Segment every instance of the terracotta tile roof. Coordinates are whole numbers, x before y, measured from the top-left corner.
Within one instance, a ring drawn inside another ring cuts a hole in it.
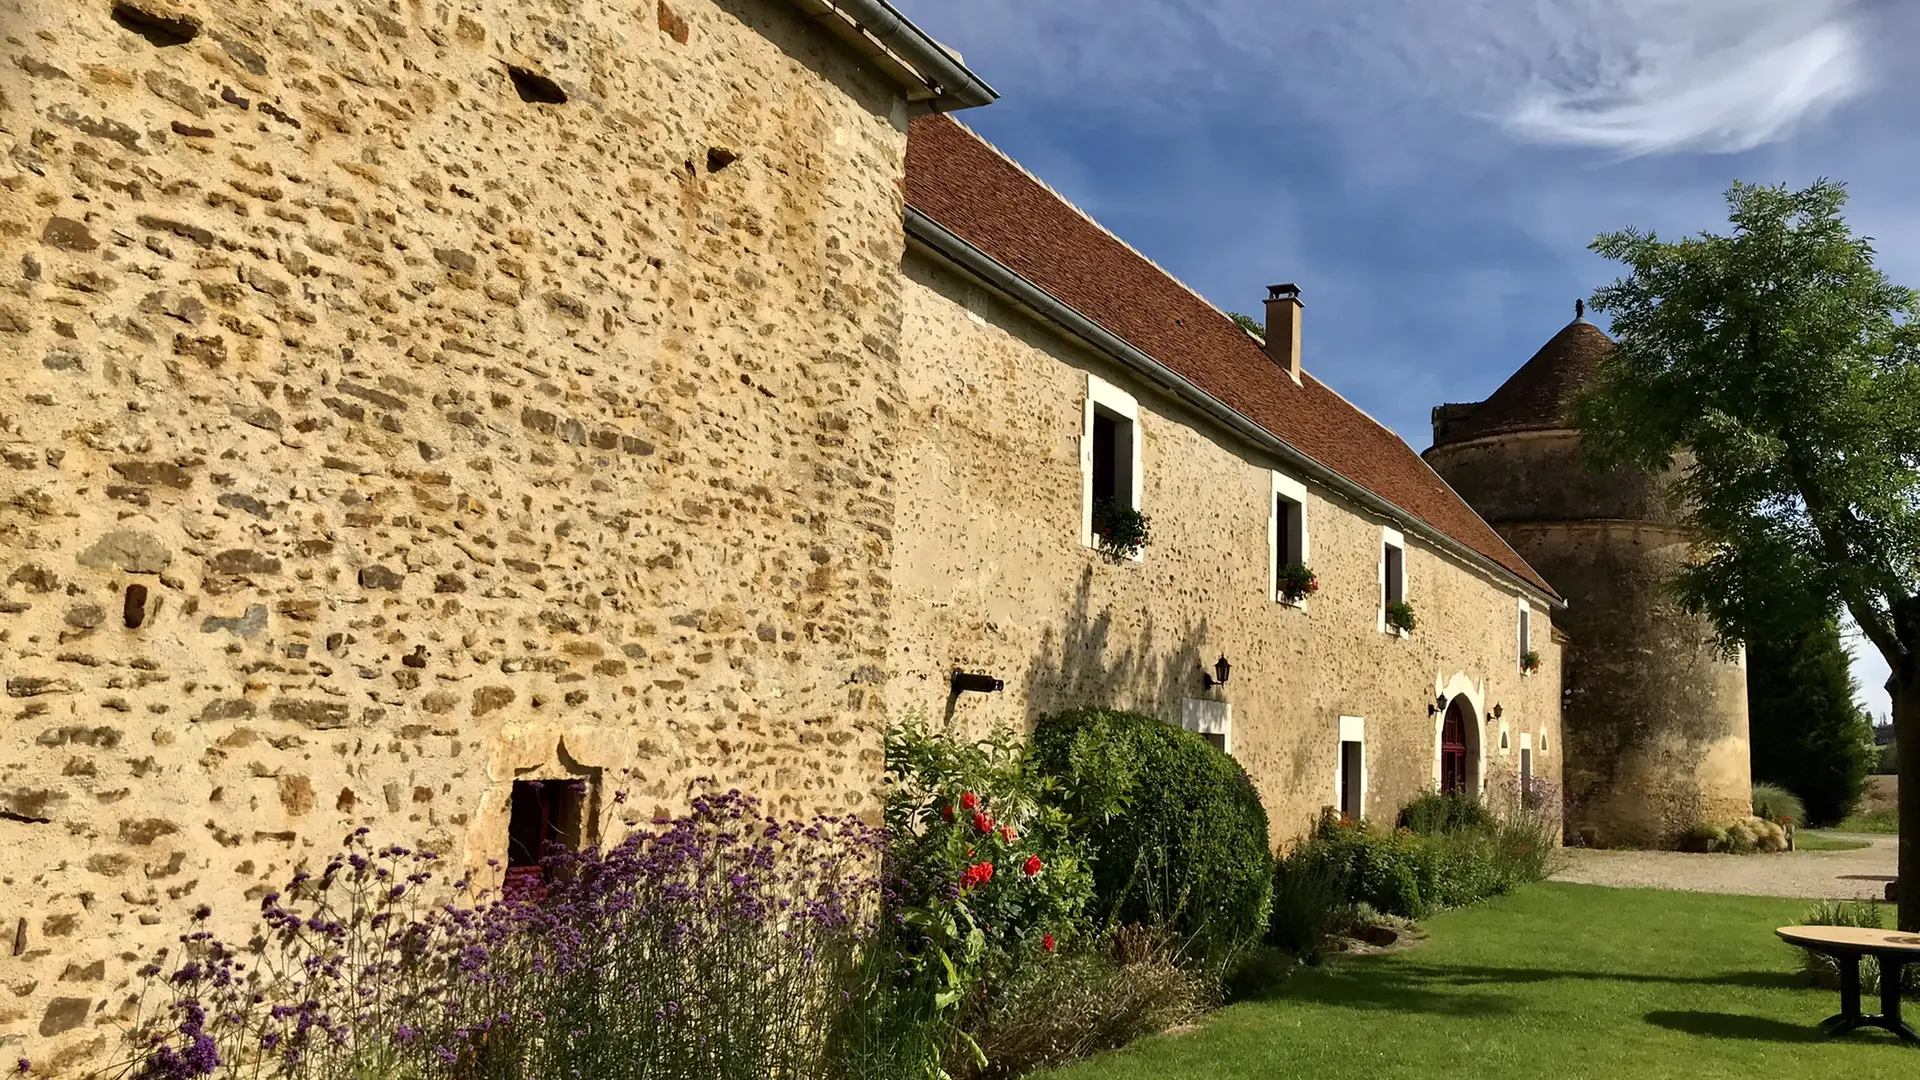
[[[1494,434],[1565,428],[1564,409],[1572,394],[1592,377],[1603,357],[1614,348],[1614,342],[1603,330],[1578,318],[1552,337],[1535,355],[1484,401],[1474,405],[1449,405],[1441,407],[1447,419],[1436,424],[1435,443],[1442,445]]]
[[[1063,303],[1149,355],[1294,448],[1550,595],[1558,594],[1445,484],[1407,444],[1307,373],[1298,386],[1228,317],[1096,224],[958,122],[944,115],[926,115],[911,121],[906,182],[908,204]]]

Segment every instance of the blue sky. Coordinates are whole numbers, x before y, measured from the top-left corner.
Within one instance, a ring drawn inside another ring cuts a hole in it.
[[[956,51],[1004,96],[960,118],[1218,306],[1258,314],[1267,283],[1297,281],[1304,301],[1303,365],[1419,449],[1428,445],[1433,404],[1482,399],[1572,317],[1573,301],[1614,277],[1613,267],[1585,249],[1596,233],[1631,226],[1674,235],[1724,227],[1724,192],[1733,180],[1802,185],[1823,174],[1849,184],[1853,225],[1878,241],[1882,265],[1897,281],[1920,287],[1919,110],[1920,5],[1902,0],[1076,0],[894,0],[903,12]],[[1883,714],[1885,666],[1872,654],[1855,663],[1870,710]]]

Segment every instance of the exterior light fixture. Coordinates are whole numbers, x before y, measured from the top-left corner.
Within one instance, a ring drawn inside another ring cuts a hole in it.
[[[1231,669],[1231,664],[1223,653],[1213,667],[1213,674],[1208,675],[1203,667],[1203,685],[1209,688],[1217,686],[1224,686],[1229,680]]]
[[[1444,693],[1437,694],[1433,702],[1428,705],[1428,713],[1431,717],[1446,707],[1448,699]]]
[[[1503,711],[1501,705],[1497,703],[1493,707],[1490,712],[1491,717],[1496,720],[1502,716]]]
[[[956,668],[951,675],[951,693],[955,696],[965,692],[989,693],[1003,691],[1004,681],[985,673],[968,673]]]

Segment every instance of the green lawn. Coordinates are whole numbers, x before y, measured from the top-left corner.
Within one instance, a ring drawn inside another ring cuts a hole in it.
[[[1841,851],[1862,849],[1868,846],[1866,842],[1840,838],[1813,831],[1798,831],[1794,837],[1795,851]]]
[[[1553,884],[1530,886],[1516,895],[1430,919],[1428,945],[1387,956],[1338,960],[1290,978],[1270,999],[1232,1005],[1190,1032],[1163,1036],[1044,1076],[1051,1080],[1303,1080],[1345,1078],[1422,1080],[1528,1078],[1760,1077],[1766,1080],[1844,1080],[1920,1076],[1920,1048],[1907,1048],[1878,1030],[1829,1041],[1814,1026],[1838,1008],[1837,994],[1805,987],[1794,953],[1772,936],[1773,927],[1798,921],[1808,905],[1803,901]]]

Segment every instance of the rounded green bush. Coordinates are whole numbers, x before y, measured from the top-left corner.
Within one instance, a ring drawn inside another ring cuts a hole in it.
[[[1068,812],[1092,851],[1096,902],[1102,913],[1119,923],[1168,924],[1190,940],[1190,951],[1204,962],[1229,963],[1239,951],[1259,941],[1268,927],[1273,872],[1266,812],[1243,768],[1200,736],[1139,713],[1085,707],[1042,717],[1029,744],[1035,766],[1054,781],[1052,797]]]

